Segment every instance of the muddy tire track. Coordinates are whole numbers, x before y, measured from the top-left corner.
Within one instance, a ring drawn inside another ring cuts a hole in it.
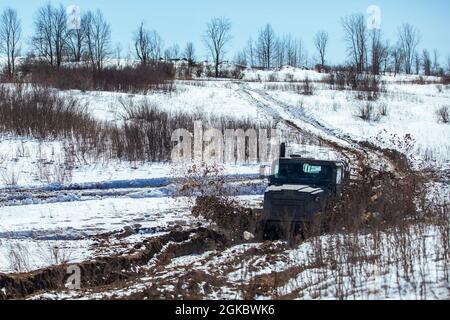
[[[349,162],[350,166],[356,169],[360,169],[366,159],[370,160],[372,169],[375,169],[383,163],[386,170],[398,175],[411,172],[407,157],[396,150],[381,148],[369,142],[363,141],[358,141],[348,135],[343,133],[336,129],[330,129],[312,117],[308,115],[301,109],[274,98],[263,90],[255,89],[251,89],[247,83],[241,83],[239,91],[244,99],[250,100],[253,103],[273,117],[275,121],[280,121],[293,131],[310,138],[318,140],[321,144],[333,149],[339,153]],[[305,124],[305,127],[301,127],[298,122]],[[374,165],[378,162],[377,166]]]
[[[206,251],[217,250],[222,250],[231,244],[224,236],[210,229],[199,228],[185,231],[175,230],[165,235],[144,241],[128,253],[108,257],[100,258],[74,265],[80,268],[81,274],[81,285],[83,289],[93,289],[136,279],[141,275],[139,271],[140,267],[146,266],[153,258],[157,257],[157,264],[167,264],[173,258],[190,254],[200,254]],[[0,275],[0,299],[24,299],[33,295],[54,291],[64,291],[69,276],[67,272],[68,265],[60,265],[24,274]]]

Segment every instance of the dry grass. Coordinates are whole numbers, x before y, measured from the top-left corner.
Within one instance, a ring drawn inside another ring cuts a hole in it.
[[[449,115],[449,110],[450,108],[447,106],[443,106],[437,110],[436,113],[438,117],[438,121],[445,124],[448,124],[450,120]]]
[[[31,264],[30,259],[31,257],[27,247],[18,242],[16,243],[8,244],[8,252],[9,266],[10,270],[12,270],[17,273],[23,273],[31,271]]]
[[[221,130],[230,129],[241,129],[245,131],[251,128],[269,128],[270,124],[257,124],[247,119],[238,119],[231,117],[218,117],[201,114],[191,114],[180,112],[168,112],[160,110],[146,101],[136,104],[130,99],[119,100],[120,107],[126,112],[122,123],[112,124],[94,119],[87,111],[86,106],[81,105],[75,98],[62,97],[50,89],[37,86],[27,86],[19,84],[10,87],[0,86],[0,133],[11,134],[45,140],[63,139],[66,145],[68,157],[84,163],[91,159],[95,161],[103,159],[117,159],[131,161],[169,161],[174,144],[171,137],[174,131],[181,128],[186,129],[190,132],[194,132],[194,122],[198,120],[203,121],[205,126]],[[65,168],[53,167],[54,173],[62,179],[63,175],[57,173]]]
[[[290,83],[286,84],[272,83],[264,84],[264,89],[273,91],[276,90],[289,92],[293,92],[300,95],[305,95],[309,96],[314,95],[314,90],[315,90],[314,86],[309,79],[304,79],[306,80],[302,82]]]
[[[21,66],[22,81],[27,83],[56,88],[63,90],[75,89],[86,91],[106,91],[138,93],[145,93],[149,91],[173,91],[175,88],[173,81],[175,77],[175,69],[172,63],[157,62],[147,65],[143,65],[120,67],[113,66],[107,67],[98,72],[94,72],[87,66],[83,65],[67,66],[63,66],[56,68],[44,63],[31,60]]]

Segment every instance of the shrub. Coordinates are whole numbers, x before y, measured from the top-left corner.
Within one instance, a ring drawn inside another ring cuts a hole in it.
[[[61,137],[69,137],[75,132],[84,136],[88,136],[88,132],[91,132],[98,124],[75,99],[66,97],[61,97],[49,89],[36,86],[30,88],[23,85],[16,85],[13,87],[0,86],[0,131],[14,134],[22,136],[30,136],[43,139]]]
[[[114,124],[100,121],[90,116],[85,107],[74,98],[60,96],[53,90],[36,86],[26,87],[20,84],[7,88],[0,85],[0,133],[11,133],[21,136],[27,136],[40,139],[64,139],[69,144],[76,154],[76,158],[86,161],[90,157],[103,157],[107,159],[116,158],[131,161],[169,161],[174,143],[172,139],[172,133],[177,129],[183,128],[193,132],[195,120],[200,120],[210,127],[221,130],[230,129],[241,129],[245,131],[251,128],[267,128],[271,127],[254,123],[248,119],[238,119],[230,117],[210,116],[202,114],[191,114],[180,112],[169,112],[160,110],[155,106],[150,104],[145,100],[137,105],[131,100],[119,100],[120,105],[126,112],[122,123]]]
[[[273,83],[268,83],[264,84],[264,86],[265,90],[279,90],[289,92],[293,92],[300,95],[313,95],[314,93],[314,87],[309,79],[306,79],[304,82],[300,83],[291,83],[287,84]]]
[[[378,106],[378,114],[381,116],[387,116],[388,114],[388,107],[386,103],[380,103]]]
[[[365,121],[370,121],[377,120],[377,118],[375,115],[374,111],[374,107],[372,103],[368,102],[364,103],[359,105],[358,112],[356,116],[360,118]]]
[[[130,92],[135,93],[155,90],[170,91],[174,90],[174,85],[172,81],[175,76],[175,69],[173,65],[165,62],[157,62],[147,65],[127,66],[122,68],[115,66],[107,67],[99,72],[92,72],[92,69],[85,65],[62,66],[58,68],[53,67],[45,63],[33,61],[29,61],[21,66],[21,70],[22,80],[31,83],[39,85],[52,87],[64,90],[68,90],[73,89],[87,91],[111,91]]]
[[[439,122],[445,123],[445,124],[449,123],[449,107],[447,106],[443,106],[437,110],[437,114],[439,118]]]
[[[215,164],[200,163],[189,166],[183,174],[184,178],[180,180],[179,195],[189,197],[197,197],[194,201],[192,208],[192,214],[196,217],[201,217],[216,224],[232,241],[242,240],[245,232],[255,233],[257,221],[251,209],[244,208],[237,200],[233,198],[234,191],[226,186],[226,177],[225,179],[223,168]]]
[[[357,92],[356,96],[359,100],[374,101],[379,98],[381,93],[386,91],[384,84],[378,76],[371,75],[365,74],[358,74],[352,70],[343,68],[338,70],[324,78],[323,82],[329,85],[331,90],[351,90]]]
[[[308,77],[306,77],[305,81],[303,83],[303,88],[302,86],[303,94],[304,95],[313,95],[314,91],[313,92],[313,87]]]

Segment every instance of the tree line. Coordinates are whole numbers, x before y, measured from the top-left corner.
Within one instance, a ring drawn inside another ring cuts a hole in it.
[[[87,63],[95,74],[102,71],[106,60],[114,56],[120,59],[122,49],[121,45],[112,46],[111,27],[100,10],[84,12],[76,22],[77,28],[68,28],[68,15],[63,5],[55,6],[49,3],[39,8],[34,18],[34,32],[30,40],[30,50],[27,56],[39,59],[58,70],[64,62]],[[447,67],[439,65],[439,54],[437,50],[430,51],[425,49],[419,52],[420,32],[410,24],[399,26],[397,40],[392,44],[385,38],[381,30],[368,30],[364,14],[352,14],[341,19],[346,47],[347,58],[344,65],[359,73],[368,72],[377,75],[388,72],[396,73],[435,75],[443,75],[446,70],[450,72],[450,54]],[[321,71],[330,68],[328,61],[329,34],[325,31],[318,31],[313,38],[314,48],[316,52],[316,59],[311,59],[301,39],[297,39],[290,34],[278,36],[270,23],[260,29],[255,39],[250,37],[244,49],[235,54],[234,63],[244,67],[267,69],[279,68],[286,65],[297,67],[311,68],[315,60],[315,67]],[[188,69],[193,68],[196,63],[196,52],[193,42],[188,42],[182,51],[177,44],[164,49],[163,40],[157,31],[149,29],[142,21],[132,35],[134,56],[143,66],[162,60],[185,59],[188,63]],[[6,57],[6,66],[4,72],[10,79],[16,75],[16,62],[21,50],[22,36],[21,21],[16,10],[7,7],[0,13],[0,53]],[[232,24],[228,18],[218,17],[211,20],[207,25],[203,34],[203,41],[208,50],[214,66],[214,75],[219,78],[220,68],[226,58],[232,38]]]

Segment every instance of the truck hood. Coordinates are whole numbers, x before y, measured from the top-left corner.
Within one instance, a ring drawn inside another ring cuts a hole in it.
[[[266,193],[269,192],[276,192],[291,191],[296,191],[301,193],[305,193],[313,195],[318,195],[324,192],[324,189],[320,188],[313,187],[305,185],[281,185],[279,186],[271,186],[267,188]]]

